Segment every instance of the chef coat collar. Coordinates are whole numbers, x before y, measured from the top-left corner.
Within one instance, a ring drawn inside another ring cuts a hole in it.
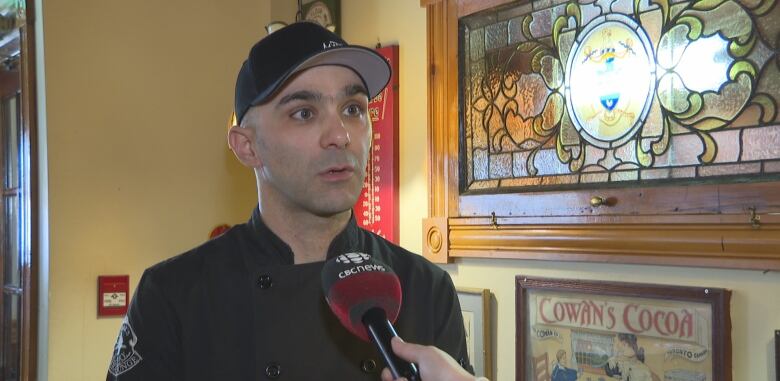
[[[289,245],[273,232],[264,222],[258,207],[255,207],[248,223],[253,237],[263,251],[267,252],[266,258],[273,258],[277,261],[276,264],[294,264],[294,255]],[[343,230],[338,234],[334,238],[330,244],[327,253],[327,260],[341,254],[360,251],[360,229],[357,225],[354,214],[352,211],[349,221]]]

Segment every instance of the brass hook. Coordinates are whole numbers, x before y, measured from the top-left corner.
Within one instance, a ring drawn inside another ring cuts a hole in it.
[[[595,208],[603,206],[606,207],[611,207],[615,205],[619,201],[615,197],[593,196],[590,200],[591,207]]]
[[[495,211],[491,212],[491,224],[495,230],[496,227],[497,229],[498,227],[497,218],[495,212],[493,212]]]
[[[751,224],[752,228],[756,229],[760,228],[761,224],[760,223],[760,217],[756,212],[756,208],[753,206],[748,208],[749,214],[749,221]]]
[[[607,205],[607,199],[603,197],[599,196],[593,196],[590,200],[590,205],[593,207],[598,207],[603,205]]]

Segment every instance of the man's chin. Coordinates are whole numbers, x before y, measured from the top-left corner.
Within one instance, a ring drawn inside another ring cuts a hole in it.
[[[337,210],[332,208],[324,209],[318,209],[311,212],[319,217],[324,218],[332,218],[344,215],[346,214],[348,217],[352,211],[351,207],[343,210]]]
[[[330,199],[326,198],[321,199],[314,208],[313,213],[321,217],[335,217],[344,214],[351,214],[352,210],[357,202],[357,197],[349,198]]]

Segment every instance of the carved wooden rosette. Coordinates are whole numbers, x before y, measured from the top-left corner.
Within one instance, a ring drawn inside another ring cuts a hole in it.
[[[448,254],[449,249],[448,238],[447,222],[446,218],[440,217],[428,218],[423,220],[423,229],[422,229],[424,241],[423,250],[423,255],[428,259],[435,263],[446,263],[448,259]]]

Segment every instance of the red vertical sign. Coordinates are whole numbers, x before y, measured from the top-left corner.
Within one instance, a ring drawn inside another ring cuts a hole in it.
[[[362,192],[355,207],[355,214],[358,225],[377,234],[397,244],[398,240],[398,109],[398,45],[377,48],[377,52],[386,58],[392,67],[392,75],[390,81],[383,91],[369,102],[369,116],[373,125],[373,140],[367,167],[367,173]]]

